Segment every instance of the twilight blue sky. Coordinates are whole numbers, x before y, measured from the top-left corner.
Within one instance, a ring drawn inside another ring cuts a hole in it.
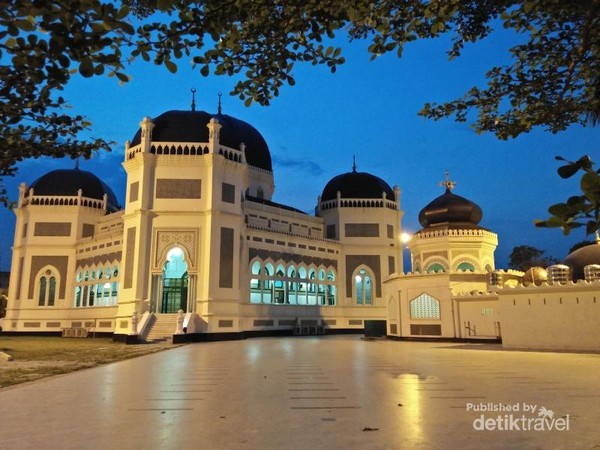
[[[546,250],[548,255],[563,258],[572,244],[587,238],[582,231],[565,238],[559,230],[535,229],[533,219],[547,217],[547,207],[579,192],[577,180],[561,180],[556,173],[556,154],[572,160],[589,153],[596,161],[600,160],[600,128],[574,126],[556,136],[540,129],[508,141],[500,141],[490,134],[476,135],[468,124],[459,124],[450,119],[434,122],[416,115],[426,101],[444,101],[456,98],[475,85],[483,85],[485,70],[509,60],[506,50],[515,39],[506,32],[502,31],[485,40],[467,48],[462,57],[449,62],[445,54],[449,40],[420,41],[407,46],[401,59],[390,53],[370,62],[365,43],[342,43],[347,61],[334,75],[320,67],[295,65],[296,86],[283,88],[270,107],[255,105],[247,109],[239,99],[227,95],[235,81],[227,77],[202,77],[181,60],[178,74],[170,74],[166,69],[135,62],[128,71],[134,79],[123,87],[114,79],[99,77],[89,79],[75,78],[64,92],[75,113],[83,114],[94,123],[88,135],[116,142],[112,153],[102,153],[80,164],[81,168],[95,173],[112,187],[120,202],[124,204],[125,174],[122,168],[124,142],[133,137],[143,116],[154,117],[168,110],[190,108],[192,87],[196,88],[196,108],[216,113],[218,92],[223,92],[223,112],[250,123],[260,131],[270,147],[276,184],[274,200],[313,213],[318,197],[329,178],[351,170],[353,154],[359,170],[371,173],[402,189],[403,229],[409,233],[419,230],[418,213],[428,203],[444,191],[439,185],[446,169],[457,184],[454,192],[479,204],[484,214],[481,225],[500,235],[495,264],[500,268],[507,266],[509,252],[517,245],[530,245]],[[57,168],[73,167],[73,160],[38,159],[23,162],[16,177],[4,179],[11,197],[16,199],[20,181],[30,184],[44,173]],[[14,229],[14,213],[3,208],[0,212],[0,270],[9,270]]]

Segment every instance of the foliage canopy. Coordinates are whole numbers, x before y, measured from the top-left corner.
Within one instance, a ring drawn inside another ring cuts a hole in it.
[[[547,267],[556,263],[557,262],[556,258],[543,256],[546,251],[527,245],[515,246],[509,256],[509,261],[508,268],[518,270],[524,272],[533,267]]]
[[[90,77],[105,74],[127,83],[127,64],[137,57],[176,73],[179,62],[193,63],[203,77],[212,74],[240,77],[231,94],[248,103],[256,102],[267,106],[284,85],[294,85],[293,65],[303,63],[328,66],[333,73],[344,60],[341,48],[326,44],[340,33],[352,40],[368,40],[372,58],[393,51],[400,56],[407,42],[449,34],[453,42],[448,50],[449,58],[458,57],[466,44],[485,38],[497,27],[508,28],[522,36],[521,43],[510,49],[512,61],[509,65],[489,68],[486,87],[474,87],[461,98],[443,104],[427,103],[419,114],[434,119],[453,117],[459,122],[472,121],[476,132],[491,132],[501,139],[513,138],[539,125],[555,133],[574,123],[596,122],[600,114],[600,0],[405,0],[401,1],[241,0],[220,1],[158,0],[54,0],[9,0],[0,2],[0,176],[14,175],[16,163],[25,158],[44,156],[89,156],[94,150],[109,149],[111,144],[101,139],[80,140],[77,135],[91,125],[83,116],[67,114],[67,100],[59,95],[72,76]]]

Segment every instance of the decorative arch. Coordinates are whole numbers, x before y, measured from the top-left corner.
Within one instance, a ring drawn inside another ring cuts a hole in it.
[[[335,271],[332,267],[318,266],[312,264],[307,267],[304,263],[285,262],[281,260],[275,262],[271,259],[263,260],[258,256],[249,261],[248,267],[250,282],[250,303],[326,306],[334,306],[336,302],[336,277]]]
[[[166,261],[167,254],[174,246],[178,246],[184,251],[188,267],[192,272],[197,272],[198,234],[199,229],[157,229],[154,236],[153,255],[153,265],[152,270],[155,274],[161,272]]]

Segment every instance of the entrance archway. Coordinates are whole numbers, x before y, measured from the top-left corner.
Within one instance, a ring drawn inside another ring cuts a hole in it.
[[[162,279],[163,279],[162,288],[162,295],[160,313],[175,313],[180,310],[187,311],[188,283],[189,279],[184,254],[181,248],[175,246],[167,254],[167,259],[163,268]]]

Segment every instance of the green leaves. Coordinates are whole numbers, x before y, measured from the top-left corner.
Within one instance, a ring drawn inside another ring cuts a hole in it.
[[[600,228],[600,172],[593,169],[594,164],[589,156],[584,156],[575,162],[567,161],[561,157],[556,157],[557,160],[568,162],[556,171],[563,178],[568,178],[580,171],[584,172],[579,183],[582,195],[570,197],[567,202],[555,204],[549,207],[548,211],[551,216],[548,220],[538,220],[534,222],[537,227],[550,228],[561,228],[566,236],[575,228],[585,227],[586,234],[596,233]]]
[[[86,58],[80,63],[79,68],[79,73],[83,76],[87,78],[88,78],[94,75],[94,68],[93,63],[91,58]]]

